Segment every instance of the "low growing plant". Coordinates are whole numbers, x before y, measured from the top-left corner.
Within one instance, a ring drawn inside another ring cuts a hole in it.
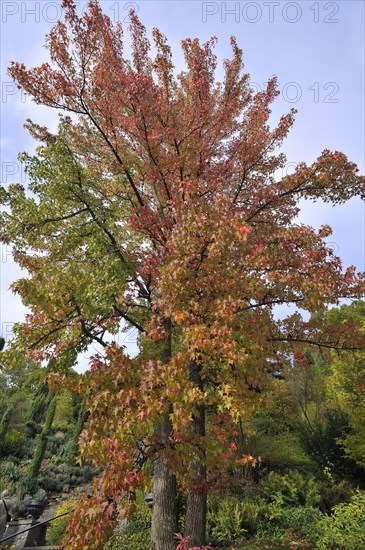
[[[254,502],[242,501],[235,497],[229,497],[222,500],[213,496],[209,501],[207,520],[208,534],[209,538],[218,542],[232,541],[248,537],[256,533],[259,518],[261,511],[261,507],[259,503]]]
[[[18,466],[13,462],[9,460],[8,460],[1,462],[0,466],[1,472],[1,478],[5,481],[10,482],[8,481],[13,482],[18,480],[20,476],[20,470]]]
[[[342,480],[338,483],[333,482],[327,483],[322,483],[320,487],[321,499],[319,503],[319,507],[321,511],[326,513],[330,513],[333,507],[343,502],[350,502],[351,498],[354,494],[354,491],[349,482],[345,480]]]
[[[104,547],[104,550],[149,550],[150,544],[151,514],[147,508],[145,511],[142,507],[137,509],[132,518],[125,526],[118,530],[117,529]]]
[[[6,433],[3,445],[1,450],[3,455],[18,455],[26,441],[26,437],[24,433],[20,431],[15,429],[11,429]]]
[[[334,507],[332,515],[323,515],[317,524],[317,534],[316,547],[319,550],[337,549],[342,550],[365,550],[365,492],[356,491],[349,503],[340,503]]]
[[[65,532],[68,520],[68,515],[65,515],[52,521],[50,526],[47,532],[47,543],[50,545],[59,545]],[[75,508],[77,501],[76,499],[71,499],[65,502],[64,502],[56,509],[55,516],[70,512]]]
[[[286,506],[303,506],[316,507],[320,501],[321,497],[318,484],[314,477],[308,477],[303,475],[296,471],[292,471],[287,474],[281,475],[275,472],[270,472],[267,477],[262,480],[260,484],[260,491],[263,497],[270,502],[274,502],[280,500]]]

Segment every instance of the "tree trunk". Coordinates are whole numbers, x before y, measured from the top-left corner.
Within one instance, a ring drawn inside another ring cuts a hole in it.
[[[176,541],[173,537],[177,530],[176,488],[176,477],[172,474],[168,465],[159,456],[154,463],[153,492],[153,506],[152,529],[151,536],[154,550],[175,550],[176,546]],[[159,440],[162,444],[166,442],[171,430],[170,418],[166,415],[160,425],[155,429],[159,436]]]
[[[175,550],[176,546],[176,541],[173,537],[177,530],[176,482],[176,476],[172,474],[168,464],[166,464],[162,456],[158,456],[154,462],[153,491],[153,511],[151,535],[153,550]],[[171,423],[169,418],[169,414],[166,414],[159,425],[155,429],[159,444],[163,447],[166,444],[171,433]],[[167,319],[165,323],[165,328],[167,336],[162,352],[162,360],[166,363],[171,359],[171,322]]]
[[[206,541],[206,523],[207,505],[206,482],[206,477],[205,454],[202,445],[198,445],[195,452],[195,457],[190,466],[191,470],[194,472],[195,480],[194,486],[189,491],[187,502],[187,510],[185,522],[185,536],[190,536],[189,545],[199,547],[204,545]],[[194,436],[200,444],[205,435],[205,406],[201,404],[193,418],[192,428]],[[190,369],[190,377],[202,390],[202,381],[199,372],[199,367],[194,363]]]

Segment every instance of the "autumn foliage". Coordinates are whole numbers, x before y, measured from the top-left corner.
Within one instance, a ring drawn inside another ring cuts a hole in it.
[[[31,70],[14,62],[9,71],[20,87],[38,103],[72,114],[61,119],[58,136],[29,122],[30,131],[42,143],[35,157],[23,156],[31,181],[32,198],[20,186],[11,186],[3,198],[13,213],[2,215],[2,239],[13,244],[16,261],[31,274],[13,286],[33,312],[18,329],[17,346],[30,347],[33,359],[55,358],[64,367],[74,364],[78,352],[97,340],[106,351],[93,359],[90,372],[66,384],[86,396],[90,417],[82,438],[82,455],[105,469],[95,484],[94,495],[76,509],[64,547],[100,549],[119,515],[133,513],[133,502],[128,501],[128,494],[144,484],[139,459],[162,457],[187,491],[208,491],[225,464],[241,464],[248,458],[234,444],[238,423],[264,403],[275,370],[286,368],[292,353],[308,345],[347,348],[364,345],[354,330],[340,331],[318,314],[341,298],[359,297],[364,290],[364,276],[351,267],[345,270],[325,240],[332,232],[326,224],[319,231],[295,221],[300,198],[340,203],[356,195],[364,196],[364,179],[343,153],[324,150],[313,164],[300,163],[293,174],[277,177],[287,160],[279,149],[295,120],[293,109],[270,128],[271,105],[278,94],[276,77],[270,79],[264,92],[254,93],[243,70],[242,51],[232,37],[232,58],[224,61],[224,82],[216,82],[215,38],[202,45],[197,38],[182,41],[186,69],[176,75],[168,42],[159,29],[152,30],[154,53],[141,21],[131,12],[131,61],[124,53],[123,27],[112,24],[95,0],[90,1],[88,11],[80,18],[72,0],[64,0],[65,21],[59,21],[46,39],[51,61]],[[115,331],[126,322],[140,331],[141,354],[135,359],[127,358],[121,346],[104,344],[105,331]],[[298,311],[279,322],[273,310],[277,304],[295,305],[313,316],[306,322]],[[167,440],[159,440],[154,426],[167,414],[172,427]],[[205,465],[198,473],[195,461]],[[202,430],[193,427],[199,419]]]

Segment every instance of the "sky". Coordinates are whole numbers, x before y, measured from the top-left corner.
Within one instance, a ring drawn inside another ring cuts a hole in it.
[[[272,117],[274,121],[293,107],[297,108],[296,123],[283,147],[289,161],[283,173],[290,173],[298,162],[313,162],[325,148],[342,151],[364,171],[365,129],[364,102],[365,3],[361,0],[313,1],[246,1],[242,2],[147,0],[132,2],[101,0],[104,13],[128,27],[128,11],[133,7],[149,32],[156,26],[168,37],[177,70],[183,70],[183,58],[180,45],[181,39],[198,37],[202,42],[214,35],[219,39],[215,50],[219,61],[231,56],[230,36],[234,35],[244,52],[245,67],[256,90],[261,90],[271,76],[277,75],[281,94],[274,105]],[[28,67],[38,66],[49,58],[44,45],[45,36],[62,15],[61,0],[2,0],[1,5],[1,110],[0,133],[1,153],[0,164],[2,185],[26,181],[16,155],[23,151],[34,152],[34,143],[23,127],[27,117],[56,131],[58,118],[57,111],[36,105],[16,88],[7,73],[7,68],[12,60],[22,61]],[[360,270],[365,270],[365,207],[362,201],[354,199],[344,205],[333,207],[319,203],[303,203],[299,221],[318,227],[326,223],[334,229],[328,240],[345,265],[354,265]],[[12,259],[10,248],[0,244],[0,332],[7,340],[11,338],[13,324],[24,319],[25,310],[18,297],[9,290],[9,284],[23,275]],[[118,337],[132,355],[136,351],[136,333]],[[86,368],[87,356],[80,358],[80,368]],[[80,11],[86,8],[86,2],[80,0],[77,7]],[[221,62],[217,74],[218,79],[223,75]]]

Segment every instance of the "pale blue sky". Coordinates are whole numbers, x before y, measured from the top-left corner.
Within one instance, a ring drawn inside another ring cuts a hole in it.
[[[364,105],[364,35],[365,21],[363,1],[272,1],[219,2],[139,0],[135,2],[104,1],[100,2],[105,12],[115,20],[126,20],[129,8],[134,6],[149,32],[153,26],[159,27],[168,37],[174,53],[175,64],[180,70],[183,61],[179,43],[182,38],[198,36],[203,41],[215,34],[219,39],[216,50],[219,60],[230,56],[229,36],[235,35],[244,52],[246,68],[257,87],[262,87],[269,77],[276,73],[283,93],[278,99],[273,110],[274,119],[295,106],[298,110],[297,121],[284,147],[290,167],[301,161],[313,162],[324,148],[342,150],[364,171],[365,128]],[[1,0],[1,178],[3,183],[20,180],[22,176],[17,161],[18,151],[33,149],[33,145],[22,125],[27,117],[55,129],[57,122],[57,113],[36,105],[16,91],[5,71],[11,60],[23,61],[27,66],[35,66],[45,60],[44,36],[61,13],[60,0],[48,1]],[[304,204],[300,219],[316,227],[328,222],[335,232],[330,239],[345,265],[354,264],[360,269],[365,270],[365,205],[358,200],[352,200],[348,204],[334,208],[317,204]],[[1,331],[7,337],[13,322],[23,319],[24,309],[8,289],[10,282],[20,275],[10,258],[9,251],[2,249],[0,271],[1,294],[0,315]],[[80,9],[86,5],[80,0]]]

